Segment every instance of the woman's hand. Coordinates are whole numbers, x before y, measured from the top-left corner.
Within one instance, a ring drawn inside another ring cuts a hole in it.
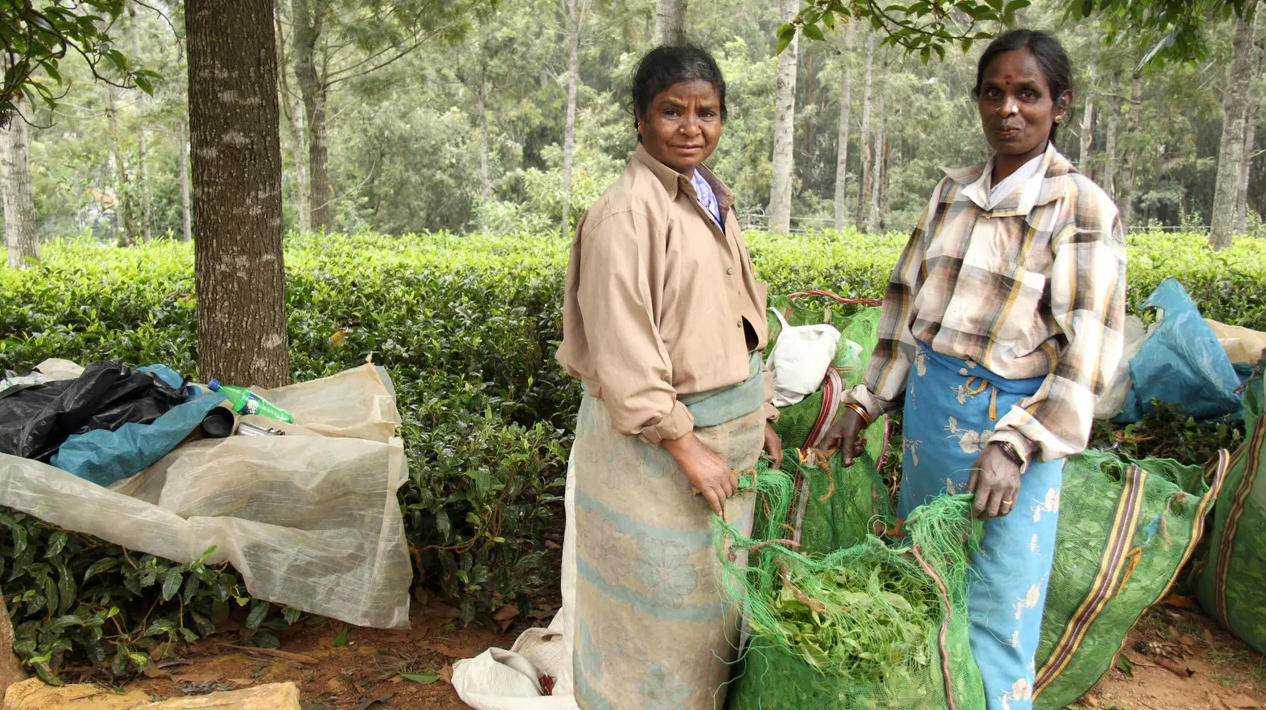
[[[692,431],[677,440],[666,440],[661,443],[675,459],[694,488],[696,493],[704,496],[712,510],[719,516],[723,516],[723,502],[735,494],[738,488],[738,479],[737,472],[730,468],[724,459],[707,447]]]
[[[864,450],[865,440],[860,434],[866,427],[865,423],[860,415],[851,408],[844,408],[844,412],[829,429],[825,439],[824,447],[828,450],[840,450],[843,454],[845,466],[852,466],[854,457],[861,454]]]
[[[1007,515],[1014,509],[1020,487],[1020,466],[1005,453],[1002,447],[996,444],[988,444],[973,465],[973,470],[967,486],[968,491],[976,493],[972,513],[974,517],[986,520]]]
[[[765,426],[764,435],[764,450],[768,455],[772,463],[773,469],[779,469],[783,460],[783,450],[780,437],[774,429],[771,423],[767,421]]]

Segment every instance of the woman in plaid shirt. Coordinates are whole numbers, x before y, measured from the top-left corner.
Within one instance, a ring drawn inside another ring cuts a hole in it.
[[[1071,105],[1071,62],[1058,41],[1043,33],[1017,29],[996,39],[981,57],[974,91],[985,136],[995,153],[986,165],[946,172],[892,274],[885,297],[878,344],[864,382],[848,394],[847,407],[827,441],[844,449],[847,464],[860,451],[859,432],[882,413],[903,408],[904,457],[899,516],[941,493],[975,492],[974,514],[985,520],[985,536],[972,565],[976,573],[969,604],[973,652],[984,678],[990,710],[1026,710],[1032,707],[1035,655],[1055,539],[1063,460],[1087,447],[1096,398],[1122,355],[1125,302],[1125,251],[1123,229],[1114,202],[1055,149],[1053,140]]]

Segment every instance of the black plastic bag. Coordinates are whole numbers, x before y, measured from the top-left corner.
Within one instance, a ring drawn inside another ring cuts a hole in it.
[[[127,423],[150,423],[186,399],[182,391],[169,385],[156,375],[136,370],[111,361],[99,361],[88,366],[79,378],[10,388],[0,392],[0,452],[38,460],[47,461],[69,436],[97,429],[115,430]]]

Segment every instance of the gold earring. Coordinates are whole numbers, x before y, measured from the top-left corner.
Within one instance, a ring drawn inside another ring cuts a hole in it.
[[[1061,116],[1055,118],[1055,122],[1057,123],[1061,123],[1063,119],[1063,117]]]

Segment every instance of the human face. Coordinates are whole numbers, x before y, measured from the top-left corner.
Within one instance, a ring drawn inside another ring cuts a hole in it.
[[[684,175],[692,175],[696,167],[707,159],[715,149],[722,130],[720,100],[716,90],[711,83],[700,80],[672,84],[655,96],[644,114],[639,116],[638,131],[642,144],[650,155],[663,164]]]
[[[982,126],[987,139],[997,154],[996,169],[1007,174],[1044,151],[1054,122],[1063,119],[1072,95],[1068,91],[1061,97],[1054,97],[1040,65],[1030,50],[1021,49],[1001,53],[987,66],[983,74],[978,105]]]

